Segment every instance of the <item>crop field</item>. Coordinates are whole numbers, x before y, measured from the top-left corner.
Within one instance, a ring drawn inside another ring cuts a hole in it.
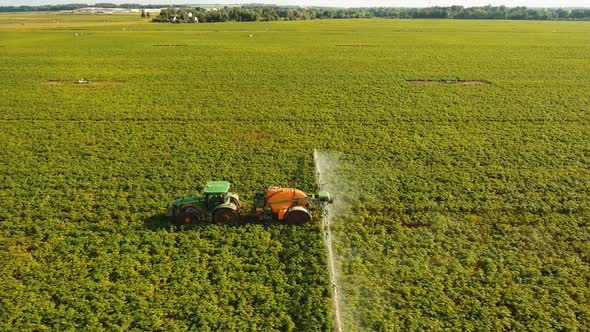
[[[134,16],[39,14],[0,14],[0,331],[88,330],[243,331],[253,330],[322,331],[334,329],[324,236],[319,222],[304,226],[249,224],[241,226],[207,225],[177,230],[162,215],[173,199],[192,194],[208,180],[228,180],[245,203],[270,185],[294,186],[310,192],[316,191],[313,149],[339,154],[336,199],[342,213],[334,216],[334,249],[338,259],[338,287],[345,331],[453,330],[460,331],[507,330],[590,331],[590,22],[449,21],[445,20],[336,20],[178,25],[152,23]],[[84,77],[90,84],[74,83]]]

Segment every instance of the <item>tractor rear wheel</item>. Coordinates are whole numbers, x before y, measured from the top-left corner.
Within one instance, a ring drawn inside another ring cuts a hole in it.
[[[213,217],[213,222],[215,223],[231,225],[238,225],[239,223],[239,217],[236,211],[230,208],[219,208],[214,212]]]
[[[177,218],[177,225],[189,225],[198,223],[204,220],[205,216],[202,211],[193,207],[187,207],[182,210],[180,214]]]
[[[312,218],[310,213],[306,208],[302,207],[294,207],[289,210],[285,218],[286,223],[290,224],[301,225],[302,225],[310,221],[311,221]]]

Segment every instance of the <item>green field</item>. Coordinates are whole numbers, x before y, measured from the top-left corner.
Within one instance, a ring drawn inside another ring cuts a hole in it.
[[[151,23],[134,16],[43,14],[2,14],[0,22],[0,331],[67,330],[325,331],[333,328],[326,256],[319,222],[305,227],[253,224],[236,227],[209,225],[178,231],[161,216],[173,199],[195,193],[195,186],[217,179],[229,180],[245,202],[269,185],[295,186],[315,192],[313,148],[339,153],[339,201],[349,212],[336,217],[335,231],[345,331],[449,330],[464,331],[505,330],[590,331],[590,22],[449,21],[445,20],[343,20],[175,25]],[[82,77],[94,82],[85,86],[72,83]],[[442,81],[413,84],[409,80]]]

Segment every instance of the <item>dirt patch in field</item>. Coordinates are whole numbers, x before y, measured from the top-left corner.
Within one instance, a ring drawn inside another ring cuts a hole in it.
[[[155,44],[151,46],[158,47],[186,47],[190,45],[185,44]]]
[[[122,81],[90,81],[82,83],[78,81],[69,81],[53,80],[49,80],[44,84],[54,86],[75,85],[78,86],[118,86],[124,84],[124,82]]]
[[[482,80],[406,80],[409,84],[416,85],[443,85],[448,84],[469,85],[485,85],[492,84],[488,81]]]

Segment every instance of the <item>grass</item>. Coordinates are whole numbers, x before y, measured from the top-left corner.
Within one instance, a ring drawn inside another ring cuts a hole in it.
[[[427,20],[342,20],[181,25],[153,24],[134,16],[35,14],[0,15],[0,177],[0,276],[0,329],[69,329],[326,330],[332,327],[326,262],[320,226],[296,227],[252,225],[241,227],[207,226],[178,232],[163,221],[160,215],[172,199],[194,193],[194,186],[211,179],[229,179],[246,202],[271,183],[314,191],[313,148],[342,152],[342,199],[350,203],[352,214],[337,219],[336,230],[346,329],[351,330],[410,330],[589,329],[589,155],[590,25],[585,22],[529,22]],[[408,80],[485,80],[485,85],[439,84],[411,85]],[[74,82],[81,78],[119,84],[47,84],[51,81]]]

